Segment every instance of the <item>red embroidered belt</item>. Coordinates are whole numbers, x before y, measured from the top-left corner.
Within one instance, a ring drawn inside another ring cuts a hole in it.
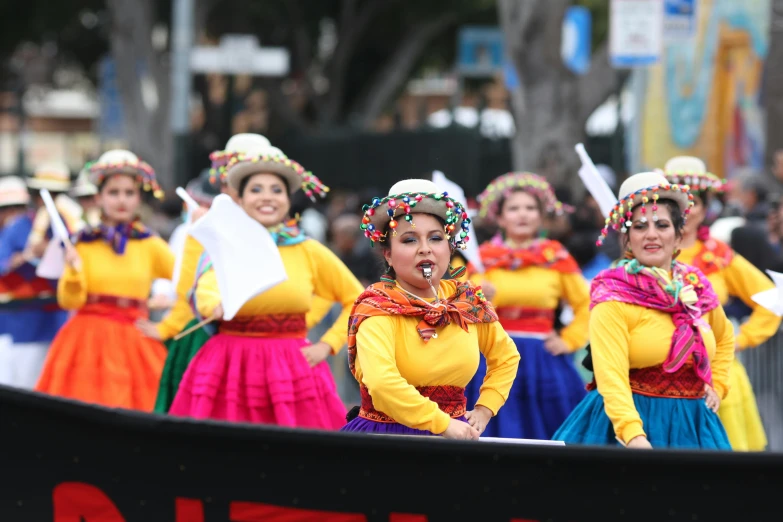
[[[508,331],[515,332],[550,333],[554,326],[554,310],[524,307],[502,307],[496,309],[500,324]]]
[[[124,309],[133,309],[145,312],[147,311],[147,304],[146,300],[137,299],[125,297],[100,294],[88,294],[87,297],[86,304],[106,305],[117,308]]]
[[[465,415],[467,400],[465,396],[465,388],[454,386],[428,386],[424,387],[415,387],[420,394],[438,404],[439,409],[453,418],[458,418]],[[396,421],[384,413],[377,410],[373,407],[372,399],[366,386],[362,385],[360,388],[361,396],[361,407],[359,416],[372,421],[388,423],[394,423]]]
[[[692,362],[688,361],[677,371],[673,373],[666,373],[661,365],[638,369],[632,369],[629,373],[629,381],[632,392],[637,394],[651,397],[696,399],[705,396],[704,383],[693,368]],[[591,391],[596,388],[595,378],[586,388]]]
[[[307,332],[305,314],[272,314],[246,317],[236,317],[230,321],[224,321],[220,323],[219,332],[231,335],[250,337],[301,338],[306,337]]]

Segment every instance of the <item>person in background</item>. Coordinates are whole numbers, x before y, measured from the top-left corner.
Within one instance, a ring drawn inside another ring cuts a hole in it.
[[[195,293],[195,308],[200,316],[218,321],[218,333],[209,339],[190,362],[169,411],[171,415],[210,419],[332,430],[339,429],[343,423],[345,408],[338,395],[326,359],[341,349],[345,341],[345,326],[350,308],[362,289],[358,281],[338,258],[321,243],[305,237],[295,221],[290,219],[291,195],[300,190],[311,196],[324,195],[328,190],[316,177],[274,147],[260,147],[234,157],[229,161],[226,171],[228,184],[235,192],[239,206],[254,220],[269,231],[275,240],[288,276],[286,281],[254,297],[244,304],[232,320],[224,321],[223,300],[217,284],[217,275],[208,262],[197,278]],[[343,306],[342,316],[319,341],[311,345],[307,340],[307,313],[311,308],[314,294],[330,302],[340,302]]]
[[[678,261],[696,267],[708,278],[721,304],[725,305],[731,296],[738,298],[753,311],[749,317],[740,327],[735,339],[736,350],[740,351],[756,347],[766,341],[778,331],[781,319],[752,300],[753,295],[775,287],[768,277],[740,255],[733,251],[729,245],[710,237],[709,225],[716,217],[708,212],[714,199],[723,189],[723,181],[707,171],[704,162],[695,157],[681,156],[670,159],[665,165],[664,174],[670,183],[690,186],[694,204],[684,229]],[[735,357],[730,374],[729,393],[721,403],[719,414],[727,433],[733,449],[737,451],[763,451],[768,444],[750,381],[742,363]]]
[[[479,197],[482,215],[494,218],[501,232],[479,248],[486,273],[469,276],[473,281],[482,285],[497,311],[501,324],[514,340],[521,356],[514,386],[504,409],[488,430],[488,436],[508,438],[549,439],[585,394],[583,381],[576,369],[571,354],[586,345],[589,314],[589,290],[576,262],[560,242],[540,237],[544,215],[563,213],[570,210],[557,199],[549,183],[543,177],[530,173],[509,173],[494,180]],[[575,310],[572,322],[559,331],[555,331],[556,311],[563,299]],[[475,376],[468,386],[467,395],[471,403],[478,399],[486,370],[483,360]]]
[[[43,254],[50,238],[50,217],[44,205],[40,190],[45,189],[50,193],[59,214],[69,232],[73,233],[80,229],[82,223],[81,218],[83,212],[80,206],[67,195],[71,187],[70,171],[67,165],[58,162],[45,164],[36,168],[32,177],[27,183],[29,188],[36,192],[34,198],[37,208],[25,250],[25,255],[30,259],[39,259]]]
[[[58,283],[57,294],[58,302],[64,309],[77,311],[55,337],[40,378],[35,389],[48,394],[111,407],[151,411],[166,355],[165,347],[156,339],[145,336],[136,323],[148,314],[147,301],[153,281],[157,278],[171,278],[175,258],[165,241],[142,224],[137,218],[143,191],[153,192],[157,198],[163,195],[157,184],[154,169],[128,150],[112,150],[103,154],[90,168],[91,181],[99,190],[97,197],[102,213],[101,225],[84,229],[77,235],[73,245],[66,245],[66,269]]]
[[[39,377],[52,340],[68,318],[68,313],[59,307],[55,298],[57,281],[37,277],[36,268],[52,234],[49,216],[37,191],[47,188],[55,197],[67,191],[70,185],[69,171],[62,165],[43,165],[35,170],[32,178],[26,179],[26,186],[35,193],[34,207],[28,207],[26,212],[13,212],[6,221],[0,241],[0,293],[7,294],[10,317],[6,323],[13,342],[4,356],[3,383],[29,389],[34,387]],[[73,221],[63,219],[67,227],[74,226]],[[20,192],[17,185],[15,192]]]
[[[729,386],[729,373],[734,355],[734,331],[707,277],[696,268],[675,261],[692,200],[687,186],[670,184],[660,172],[646,172],[631,176],[620,187],[617,204],[598,240],[605,238],[610,228],[620,232],[626,258],[615,267],[602,271],[592,281],[589,327],[594,382],[589,393],[554,435],[553,439],[571,444],[620,445],[630,448],[676,448],[730,450],[731,446],[717,412]]]
[[[362,236],[360,232],[361,218],[353,214],[342,214],[331,224],[331,249],[359,280],[363,287],[368,286],[380,274],[380,261],[371,251],[368,244],[360,241]]]
[[[99,226],[101,219],[101,211],[96,199],[98,191],[96,186],[89,181],[89,168],[92,164],[88,162],[78,175],[70,191],[70,195],[75,199],[83,211],[79,217],[81,222],[81,228],[87,226],[92,227]]]
[[[492,306],[472,283],[445,279],[453,251],[465,245],[470,218],[461,204],[446,196],[430,180],[410,179],[394,184],[385,198],[374,198],[363,215],[361,228],[373,243],[380,243],[387,268],[381,281],[370,286],[356,301],[349,320],[349,366],[361,388],[361,407],[353,409],[341,431],[368,433],[411,435],[438,435],[453,439],[478,439],[507,400],[516,374],[519,356],[513,342],[502,328]],[[465,387],[476,371],[481,353],[487,360],[487,375],[473,410],[468,411]]]

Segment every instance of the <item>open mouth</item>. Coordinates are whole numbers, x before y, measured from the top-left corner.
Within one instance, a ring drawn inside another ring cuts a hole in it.
[[[644,247],[644,251],[653,253],[661,250],[661,246],[657,245],[647,245]]]

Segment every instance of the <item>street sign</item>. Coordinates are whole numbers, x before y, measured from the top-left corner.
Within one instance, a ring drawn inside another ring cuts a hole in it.
[[[583,6],[572,6],[567,9],[563,23],[562,32],[561,53],[564,64],[573,72],[577,74],[584,74],[588,71],[590,64],[592,36],[591,31],[592,20],[590,10]]]
[[[284,48],[268,47],[260,47],[257,37],[250,35],[227,35],[222,37],[219,46],[206,47],[202,46],[193,48],[190,62],[192,72],[208,72],[230,74],[249,74],[259,76],[271,76],[278,77],[288,75],[290,64],[290,58],[288,50]]]
[[[479,26],[469,26],[461,29],[458,37],[457,70],[460,75],[466,77],[491,77],[504,70],[504,51],[503,32],[497,27],[489,26],[485,27]]]
[[[697,24],[697,0],[664,0],[664,18],[663,22],[664,42],[669,42],[686,40],[695,36]]]
[[[662,49],[663,23],[663,2],[659,0],[611,0],[610,11],[610,57],[613,67],[620,68],[627,68],[652,65],[659,61]]]

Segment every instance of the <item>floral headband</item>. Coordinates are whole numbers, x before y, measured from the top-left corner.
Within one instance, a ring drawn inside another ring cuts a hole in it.
[[[372,244],[385,241],[387,235],[382,232],[387,223],[394,237],[400,218],[411,223],[411,227],[415,228],[413,214],[418,213],[431,214],[443,219],[448,240],[453,248],[464,250],[469,240],[468,232],[471,221],[465,208],[457,201],[448,196],[448,193],[405,192],[381,198],[373,198],[372,204],[363,206],[364,214],[362,220],[361,229]]]
[[[546,179],[539,175],[527,172],[511,172],[497,178],[492,182],[485,189],[477,198],[480,205],[479,215],[483,218],[489,215],[496,215],[499,210],[498,206],[501,198],[507,196],[516,189],[521,189],[537,198],[543,205],[546,212],[560,215],[566,212],[573,212],[573,207],[561,203],[557,198],[553,189]]]
[[[686,218],[694,204],[689,185],[670,184],[666,183],[638,189],[622,198],[613,209],[610,216],[606,218],[605,225],[596,243],[597,247],[602,245],[610,228],[625,234],[632,225],[631,219],[634,207],[641,204],[641,223],[647,223],[648,205],[653,221],[658,221],[658,200],[663,199],[670,199],[676,202]]]
[[[247,164],[264,163],[270,168],[270,171],[285,177],[290,182],[292,191],[298,184],[309,199],[315,202],[317,196],[324,198],[330,190],[320,179],[307,170],[299,163],[284,156],[272,155],[260,155],[246,154],[241,153],[230,153],[232,156],[224,168],[227,178],[229,170],[241,163]]]
[[[89,163],[85,166],[89,171],[92,183],[97,186],[101,186],[107,177],[116,174],[126,174],[134,176],[136,180],[140,185],[143,191],[153,193],[155,198],[162,200],[164,195],[156,179],[156,175],[154,170],[150,165],[143,161],[138,159],[132,159],[113,162],[99,162]]]

